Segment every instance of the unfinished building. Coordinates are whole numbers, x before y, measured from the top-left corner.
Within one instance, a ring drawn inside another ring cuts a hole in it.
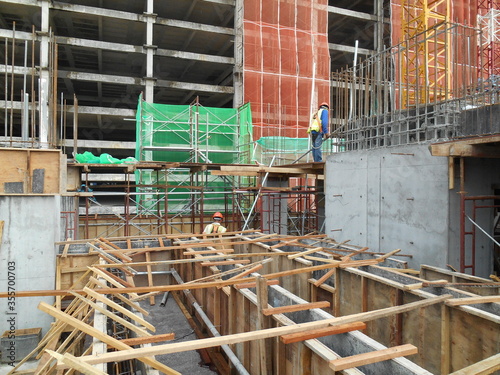
[[[180,373],[182,356],[171,355],[197,349],[204,363],[222,374],[487,374],[500,370],[499,252],[498,75],[497,4],[493,2],[339,1],[200,0],[175,2],[0,0],[2,72],[0,159],[0,256],[1,361],[7,373]],[[330,138],[322,144],[326,162],[312,163],[307,130],[311,113],[325,100],[330,102]],[[158,333],[164,319],[160,306],[178,305],[198,340],[185,341],[176,330]],[[200,234],[216,210],[224,214],[225,235]]]

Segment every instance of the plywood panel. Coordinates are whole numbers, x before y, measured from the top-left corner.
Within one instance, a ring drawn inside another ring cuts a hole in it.
[[[35,193],[38,194],[60,194],[60,182],[61,152],[58,150],[36,150],[28,149],[24,150],[16,149],[0,149],[0,162],[2,166],[2,173],[0,176],[0,193],[8,193],[9,191],[5,189],[5,184],[14,183],[23,183],[22,193],[27,194]],[[20,193],[21,189],[17,189],[14,193]],[[35,189],[33,189],[33,183],[35,183]]]
[[[457,371],[465,367],[494,355],[500,353],[500,325],[466,312],[459,308],[450,308],[451,342],[451,371]]]
[[[74,285],[82,275],[86,272],[85,268],[92,265],[97,263],[99,258],[97,255],[82,254],[76,255],[69,254],[67,257],[58,257],[61,273],[61,289],[68,289]],[[82,288],[86,285],[88,281],[89,276],[78,282],[75,286],[77,288]]]
[[[44,170],[43,193],[46,194],[57,194],[61,192],[59,191],[60,185],[60,152],[40,151],[29,151],[29,156],[30,168],[29,172],[32,177],[35,170]]]
[[[396,306],[397,304],[396,298],[398,290],[392,287],[370,279],[365,279],[366,287],[366,293],[364,298],[366,299],[366,311],[371,311],[384,308]],[[365,333],[379,341],[386,346],[393,346],[397,332],[397,320],[396,316],[392,316],[380,319],[376,321],[367,323],[367,328]]]
[[[2,165],[2,172],[0,175],[0,193],[5,193],[5,183],[14,182],[19,182],[23,183],[24,189],[23,189],[26,193],[27,175],[28,156],[25,151],[5,150],[0,150],[0,165]]]

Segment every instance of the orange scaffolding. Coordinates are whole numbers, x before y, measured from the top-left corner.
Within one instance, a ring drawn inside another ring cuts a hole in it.
[[[251,102],[254,134],[254,140],[264,136],[307,137],[306,132],[312,112],[323,101],[330,101],[330,61],[327,30],[328,17],[327,0],[306,0],[298,2],[286,2],[282,0],[245,0],[244,5],[243,37],[244,49],[243,79],[244,85],[244,102]]]

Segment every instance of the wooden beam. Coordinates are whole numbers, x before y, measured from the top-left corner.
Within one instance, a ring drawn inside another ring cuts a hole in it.
[[[365,322],[402,313],[416,309],[440,303],[452,297],[451,295],[443,295],[438,297],[434,297],[415,302],[410,303],[400,306],[386,308],[369,312],[354,314],[346,316],[333,318],[281,327],[272,328],[259,331],[246,332],[217,337],[160,345],[149,348],[144,348],[121,350],[118,352],[101,354],[98,356],[87,356],[81,358],[86,362],[92,364],[107,362],[118,361],[147,356],[187,351],[218,346],[225,344],[231,344],[285,335],[293,333],[304,332],[312,329],[323,328],[333,325],[338,325],[360,321]]]
[[[470,157],[493,158],[500,158],[500,149],[497,145],[485,144],[469,144],[465,142],[451,142],[447,143],[430,145],[430,149],[432,156],[462,157]]]
[[[299,304],[269,308],[262,309],[262,313],[267,316],[284,313],[294,312],[306,310],[316,308],[325,308],[330,307],[330,302],[326,301],[318,301],[320,302],[315,302]]]
[[[288,344],[307,340],[332,335],[349,332],[357,330],[361,330],[366,328],[366,324],[362,322],[355,322],[353,323],[345,324],[307,331],[307,332],[284,335],[279,338],[284,344]]]
[[[338,359],[330,361],[330,368],[335,371],[339,371],[351,368],[357,367],[382,361],[403,356],[416,354],[418,351],[417,347],[410,344],[403,345],[385,349]]]

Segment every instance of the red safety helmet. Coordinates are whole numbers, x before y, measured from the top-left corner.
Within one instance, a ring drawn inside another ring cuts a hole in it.
[[[223,215],[219,212],[215,212],[213,215],[213,219],[217,218],[221,218],[219,219],[223,220]]]
[[[325,106],[329,108],[329,104],[326,102],[322,102],[320,105],[320,107]]]

